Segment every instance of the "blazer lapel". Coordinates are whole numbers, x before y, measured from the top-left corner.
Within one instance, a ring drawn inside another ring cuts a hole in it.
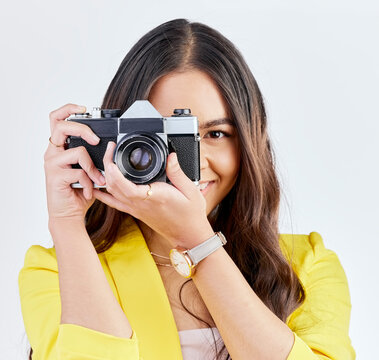
[[[183,359],[178,332],[171,308],[162,279],[139,228],[132,217],[128,216],[120,230],[120,236],[111,248],[104,253],[114,280],[120,299],[122,307],[138,338],[141,358],[146,359]]]

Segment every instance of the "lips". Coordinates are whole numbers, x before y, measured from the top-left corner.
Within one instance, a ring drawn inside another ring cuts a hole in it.
[[[198,186],[199,189],[202,190],[203,190],[208,186],[209,182],[203,182],[205,183],[200,183]]]
[[[207,182],[201,182],[198,186],[199,189],[204,196],[205,196],[205,195],[214,182],[215,181],[209,181]]]

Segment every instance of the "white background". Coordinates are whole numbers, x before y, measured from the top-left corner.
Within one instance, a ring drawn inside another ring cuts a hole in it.
[[[51,247],[52,243],[47,228],[47,217],[43,167],[43,154],[47,146],[49,134],[48,112],[68,102],[91,106],[100,105],[103,95],[118,66],[128,50],[147,31],[165,21],[180,17],[205,23],[220,31],[237,45],[249,64],[264,95],[268,111],[270,131],[277,158],[283,192],[280,232],[309,233],[315,230],[322,235],[326,246],[337,253],[348,277],[353,305],[350,334],[359,359],[374,359],[378,340],[378,227],[379,173],[378,169],[379,141],[378,111],[379,79],[379,4],[373,1],[227,1],[80,1],[15,1],[3,5],[0,13],[1,55],[1,148],[2,170],[1,243],[0,268],[1,284],[0,359],[26,359],[27,339],[25,335],[19,303],[17,278],[27,248],[34,244]]]

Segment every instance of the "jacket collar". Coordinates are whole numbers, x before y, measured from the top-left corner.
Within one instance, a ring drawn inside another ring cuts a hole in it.
[[[178,332],[175,321],[163,282],[158,269],[151,255],[141,231],[132,217],[128,216],[121,227],[118,239],[104,254],[111,272],[120,298],[121,306],[138,338],[141,358],[150,359],[182,359],[181,347]]]

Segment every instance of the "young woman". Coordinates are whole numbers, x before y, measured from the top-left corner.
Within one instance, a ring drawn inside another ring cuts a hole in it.
[[[33,359],[227,359],[355,359],[348,333],[351,304],[346,277],[336,255],[325,248],[321,236],[315,232],[305,235],[278,235],[278,215],[280,191],[267,129],[265,110],[261,94],[254,78],[242,57],[233,44],[216,31],[204,25],[179,19],[161,25],[144,36],[124,58],[104,97],[102,108],[126,110],[135,100],[146,99],[164,116],[171,116],[174,108],[189,108],[199,119],[201,181],[198,187],[183,173],[173,152],[168,156],[166,172],[171,184],[160,182],[138,185],[126,179],[112,160],[116,143],[110,142],[104,157],[105,179],[94,166],[88,152],[82,147],[67,149],[65,142],[69,135],[79,136],[93,146],[100,141],[88,126],[63,120],[71,114],[84,111],[80,106],[68,104],[50,113],[51,137],[45,156],[46,182],[50,230],[55,247],[47,249],[34,244],[28,251],[19,278],[20,295],[25,328],[31,345]],[[189,256],[199,264],[192,268],[183,260],[182,248],[194,250]],[[169,260],[169,252],[177,248],[179,258]],[[78,180],[84,189],[73,189],[70,185]],[[106,186],[106,192],[93,188],[93,183]],[[183,261],[184,269],[174,267],[176,261]],[[78,163],[83,169],[73,169],[70,165]]]

